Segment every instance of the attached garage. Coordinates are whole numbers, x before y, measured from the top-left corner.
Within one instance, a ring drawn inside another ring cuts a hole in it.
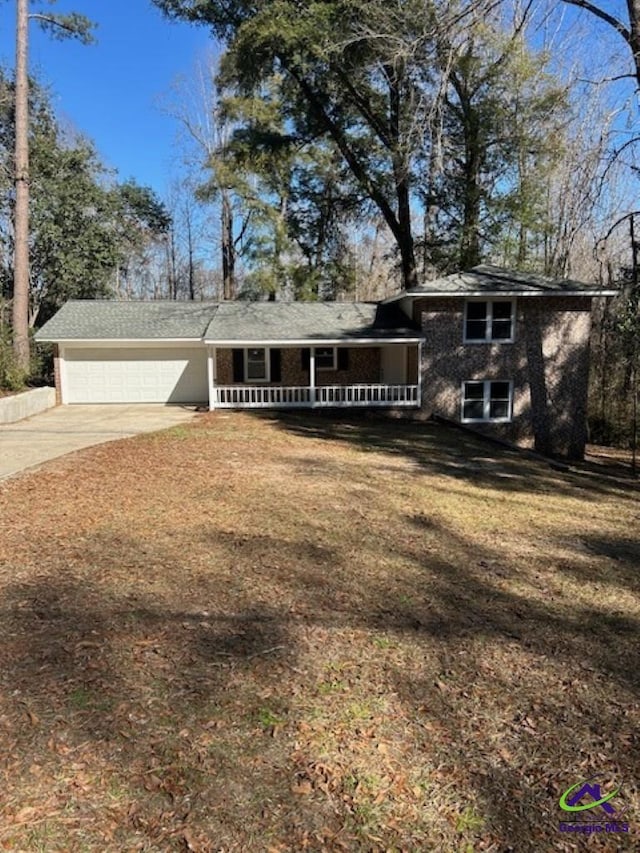
[[[184,345],[164,346],[121,346],[60,347],[60,376],[63,403],[208,403],[206,348],[202,345],[189,347]]]
[[[169,301],[72,300],[66,303],[36,334],[36,340],[54,343],[54,367],[58,400],[64,404],[124,404],[147,403],[172,404],[209,404],[208,349],[203,340],[205,331],[217,309],[217,303]]]

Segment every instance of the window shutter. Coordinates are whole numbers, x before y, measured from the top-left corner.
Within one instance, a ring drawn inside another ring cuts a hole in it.
[[[338,370],[349,370],[349,350],[346,348],[338,348],[337,353],[337,362]]]
[[[310,370],[310,348],[301,348],[301,364],[302,370]]]
[[[271,382],[281,382],[281,349],[270,349],[270,378]]]
[[[239,383],[244,382],[244,349],[232,349],[233,363],[233,383]]]

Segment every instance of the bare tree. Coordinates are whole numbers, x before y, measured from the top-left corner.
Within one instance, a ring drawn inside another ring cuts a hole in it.
[[[238,211],[238,206],[227,169],[223,167],[222,154],[228,144],[231,133],[230,123],[223,113],[216,85],[218,70],[218,59],[211,53],[201,58],[196,65],[195,72],[188,81],[179,81],[175,88],[175,96],[166,107],[168,113],[178,120],[186,132],[190,144],[195,146],[195,153],[186,153],[185,158],[189,167],[205,172],[198,187],[193,185],[192,193],[202,201],[214,202],[218,205],[220,266],[222,270],[223,297],[226,301],[235,298],[238,289],[237,276],[237,263],[239,251],[248,226],[247,216]]]

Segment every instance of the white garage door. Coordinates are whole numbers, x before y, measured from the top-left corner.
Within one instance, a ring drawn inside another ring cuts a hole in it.
[[[205,346],[188,348],[180,347],[174,349],[169,347],[147,348],[98,348],[66,349],[64,353],[63,379],[66,403],[199,403],[208,401],[207,376],[207,358]]]

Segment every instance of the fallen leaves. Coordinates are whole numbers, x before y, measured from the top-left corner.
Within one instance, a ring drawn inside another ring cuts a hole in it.
[[[497,489],[488,472],[448,476],[444,462],[475,451],[426,424],[340,423],[322,419],[212,415],[193,423],[179,440],[166,434],[117,443],[57,463],[0,487],[0,664],[0,728],[3,738],[0,844],[4,849],[95,850],[104,853],[152,849],[211,853],[384,850],[505,849],[518,836],[545,850],[538,826],[554,822],[561,773],[585,775],[614,764],[630,780],[640,712],[634,693],[635,625],[640,615],[637,581],[619,559],[608,588],[608,559],[587,548],[573,558],[566,543],[593,537],[628,540],[627,496],[549,480],[545,467],[510,455],[500,462],[513,476]],[[628,782],[629,802],[640,807],[637,790]]]

